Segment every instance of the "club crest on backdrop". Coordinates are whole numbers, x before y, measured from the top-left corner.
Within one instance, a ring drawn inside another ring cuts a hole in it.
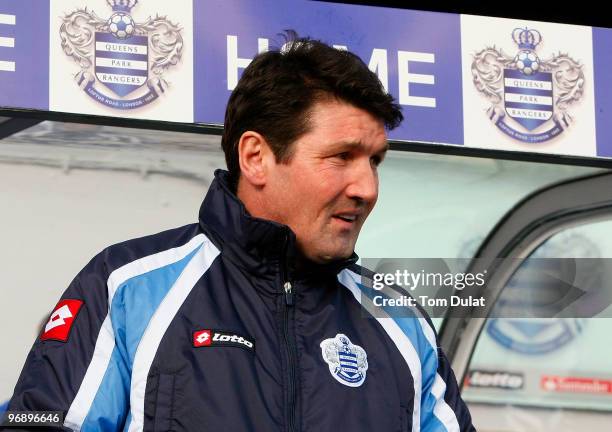
[[[471,66],[473,83],[478,91],[492,103],[487,110],[487,116],[504,133],[514,139],[527,143],[539,143],[548,141],[564,132],[571,124],[573,120],[569,112],[570,106],[582,98],[585,84],[585,78],[581,64],[567,54],[559,53],[547,60],[541,59],[536,52],[538,45],[543,41],[539,31],[525,27],[513,29],[512,38],[520,50],[513,56],[508,56],[495,46],[484,49],[475,54]]]
[[[99,17],[93,10],[79,9],[65,15],[60,28],[61,45],[64,53],[75,61],[80,68],[75,77],[76,82],[94,101],[110,107],[123,110],[139,108],[153,102],[162,94],[168,90],[168,83],[164,78],[164,73],[170,68],[178,64],[181,59],[183,47],[183,41],[180,28],[166,17],[156,16],[138,24],[132,17],[132,10],[137,4],[139,0],[106,0],[112,10],[112,14],[106,19]]]

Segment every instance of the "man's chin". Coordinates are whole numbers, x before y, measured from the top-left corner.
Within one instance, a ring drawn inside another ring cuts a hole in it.
[[[353,253],[354,249],[351,247],[350,251],[346,250],[341,251],[325,252],[318,254],[310,259],[313,261],[320,264],[330,263],[333,262],[349,258]]]
[[[303,257],[312,262],[319,264],[324,264],[349,258],[353,254],[355,243],[348,241],[340,244],[333,244],[326,247],[323,245],[319,245],[318,249],[315,244],[314,247],[308,248],[303,245],[298,244],[302,257]]]

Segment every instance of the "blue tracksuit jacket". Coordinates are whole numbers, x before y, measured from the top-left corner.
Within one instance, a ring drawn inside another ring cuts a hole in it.
[[[65,412],[64,430],[103,431],[290,431],[403,432],[474,431],[470,415],[459,393],[455,377],[439,347],[431,321],[417,308],[414,318],[365,317],[361,303],[370,301],[362,292],[362,269],[355,264],[356,255],[344,261],[297,270],[292,269],[296,238],[287,226],[251,217],[227,185],[226,172],[219,169],[201,208],[198,223],[111,246],[92,259],[66,290],[29,355],[8,408],[12,410],[56,410]]]

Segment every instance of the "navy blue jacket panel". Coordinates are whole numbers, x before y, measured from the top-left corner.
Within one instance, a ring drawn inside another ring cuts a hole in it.
[[[295,235],[287,226],[252,217],[227,185],[227,173],[219,169],[200,210],[199,223],[114,245],[101,252],[80,272],[63,295],[29,354],[9,405],[10,410],[64,411],[63,431],[320,431],[337,430],[394,432],[473,431],[470,414],[460,396],[455,377],[438,343],[434,328],[422,310],[415,308],[414,318],[366,317],[363,278],[372,275],[355,264],[358,256],[324,265],[311,264],[295,270]]]

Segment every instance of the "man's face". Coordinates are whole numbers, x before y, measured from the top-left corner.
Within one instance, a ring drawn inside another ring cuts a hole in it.
[[[292,144],[292,155],[289,162],[272,165],[267,174],[265,192],[271,219],[289,226],[296,235],[299,249],[306,258],[319,263],[347,257],[352,254],[361,228],[376,202],[378,194],[378,180],[377,167],[384,157],[387,149],[386,133],[382,122],[367,112],[342,101],[332,99],[314,104],[310,118],[310,130]]]

